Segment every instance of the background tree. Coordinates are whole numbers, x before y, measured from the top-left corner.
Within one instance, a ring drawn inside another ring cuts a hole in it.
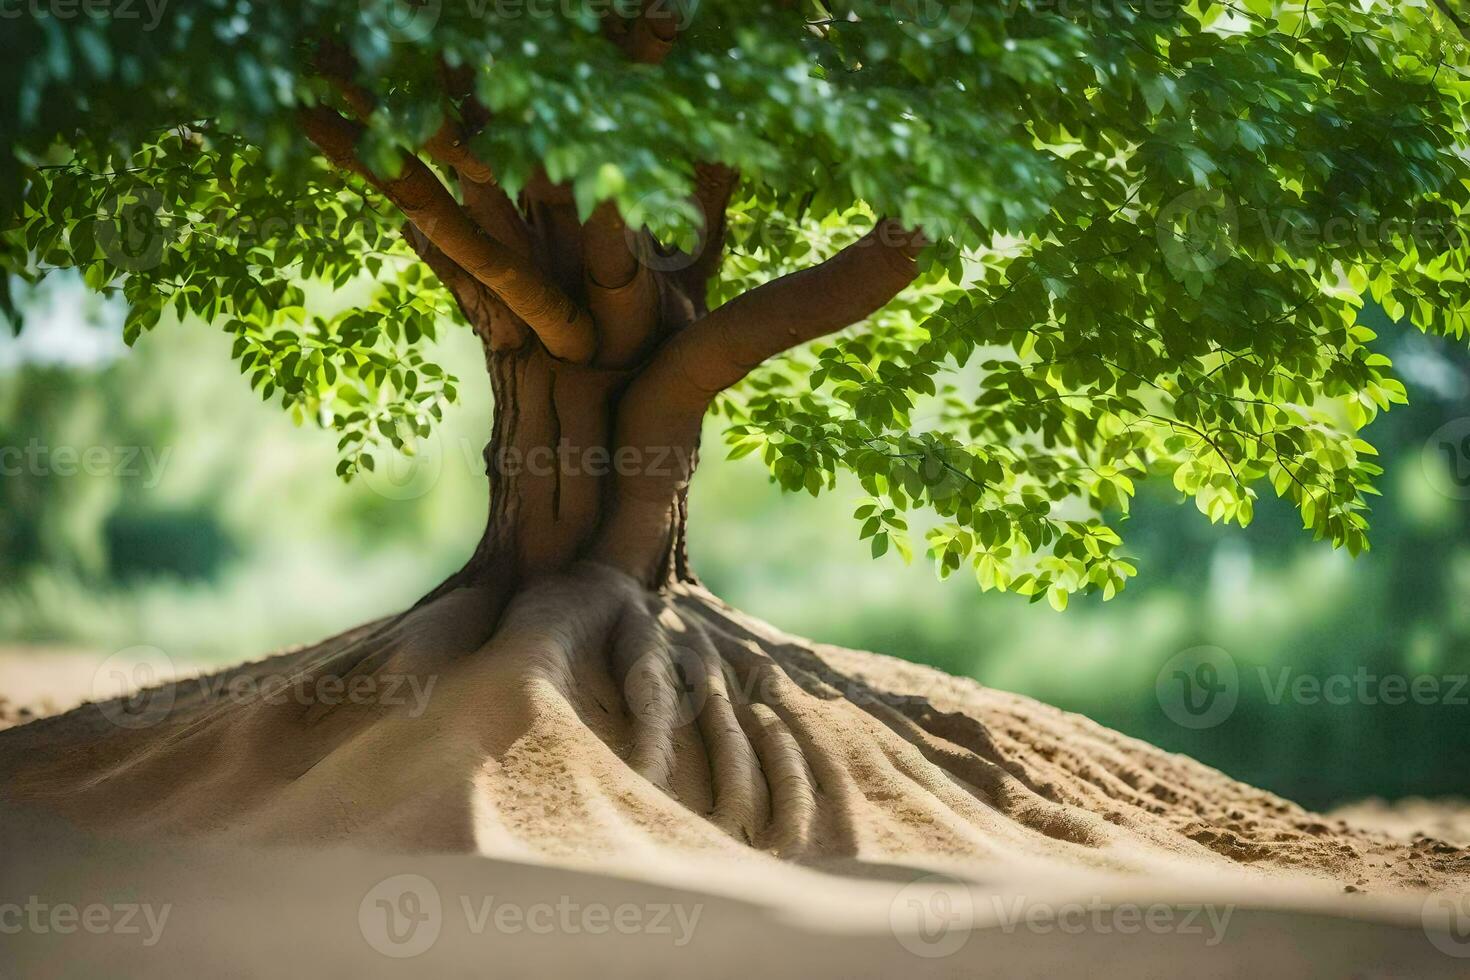
[[[942,574],[972,567],[979,583],[1063,605],[1075,590],[1117,591],[1133,573],[1116,530],[1139,478],[1168,477],[1214,521],[1250,522],[1258,485],[1292,499],[1308,529],[1354,551],[1366,547],[1366,499],[1378,470],[1357,430],[1405,394],[1358,316],[1365,293],[1426,330],[1461,336],[1469,303],[1459,222],[1466,199],[1464,47],[1443,10],[1403,4],[1126,4],[912,7],[906,4],[655,3],[580,6],[548,16],[458,3],[201,4],[148,20],[19,22],[6,107],[7,267],[25,277],[79,265],[92,286],[126,295],[130,342],[173,307],[225,325],[252,386],[340,433],[343,477],[373,466],[383,442],[402,449],[425,434],[460,382],[424,358],[418,342],[450,317],[482,339],[495,402],[489,525],[467,564],[408,614],[314,647],[310,669],[354,673],[412,653],[407,636],[471,650],[496,633],[508,603],[522,588],[577,567],[579,588],[604,593],[567,627],[579,650],[612,633],[616,660],[654,651],[716,685],[755,655],[730,641],[732,614],[699,590],[681,547],[701,421],[712,407],[730,417],[733,453],[760,453],[784,488],[819,493],[849,469],[872,496],[855,513],[875,555],[910,551],[904,512],[926,508],[941,518],[926,543]],[[664,782],[670,753],[666,718],[639,734],[631,764]],[[313,282],[370,295],[330,316],[307,296]],[[784,354],[857,324],[821,351]],[[773,640],[744,638],[780,663]]]

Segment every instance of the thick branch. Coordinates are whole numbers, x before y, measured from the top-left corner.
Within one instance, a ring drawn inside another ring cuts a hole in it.
[[[515,204],[493,178],[481,181],[468,177],[465,170],[458,170],[461,178],[460,188],[466,210],[475,221],[493,237],[521,256],[528,257],[533,253],[529,231],[523,218]]]
[[[522,256],[530,256],[529,233],[516,206],[496,183],[491,168],[474,155],[465,144],[466,134],[463,128],[451,118],[447,118],[423,148],[436,162],[452,170],[459,177],[466,210],[487,233]],[[319,46],[313,63],[317,73],[332,85],[359,121],[366,122],[376,108],[377,98],[372,92],[354,80],[357,72],[356,61],[346,47],[327,41]],[[465,70],[453,71],[446,67],[441,72],[450,101],[468,108],[477,121],[473,125],[482,125],[487,116],[482,107],[467,94],[468,84]]]
[[[474,156],[464,144],[460,127],[447,118],[423,146],[433,159],[453,169],[464,180],[479,184],[493,182],[493,173],[487,165]]]
[[[493,293],[435,246],[419,229],[409,223],[404,230],[404,238],[452,295],[462,312],[484,344],[491,350],[517,349],[525,343],[526,328]]]
[[[602,339],[602,357],[610,366],[624,366],[639,356],[657,326],[659,294],[652,270],[639,261],[633,250],[633,240],[617,206],[610,200],[598,206],[583,227],[587,303]]]
[[[764,284],[717,309],[667,341],[628,389],[619,405],[615,441],[649,464],[618,476],[607,519],[592,555],[647,580],[655,576],[673,542],[666,540],[691,473],[703,414],[716,394],[742,379],[754,366],[790,348],[859,321],[884,306],[917,277],[916,255],[924,243],[922,236],[883,219],[871,233],[823,263]]]
[[[492,239],[472,221],[426,164],[411,154],[404,154],[402,174],[389,180],[375,174],[357,157],[356,144],[363,128],[324,106],[301,110],[299,117],[306,135],[337,165],[357,173],[378,187],[430,241],[455,263],[494,292],[516,316],[522,318],[553,356],[576,363],[590,362],[596,350],[596,337],[591,317],[543,275],[530,260]]]
[[[608,289],[616,289],[628,283],[637,275],[640,265],[630,245],[627,227],[615,202],[605,201],[593,210],[583,228],[583,236],[586,255],[586,271],[589,279]]]
[[[460,187],[465,209],[478,225],[495,239],[523,257],[530,257],[532,249],[529,230],[516,205],[496,182],[491,168],[472,153],[464,143],[460,126],[447,119],[425,145],[426,151],[438,162],[453,169],[460,179]]]
[[[670,340],[629,392],[629,399],[649,390],[671,412],[676,409],[700,415],[716,394],[739,381],[752,369],[777,354],[858,321],[877,311],[914,280],[918,270],[914,259],[925,243],[921,234],[903,229],[891,220],[882,220],[872,231],[825,262],[758,286],[714,311]]]

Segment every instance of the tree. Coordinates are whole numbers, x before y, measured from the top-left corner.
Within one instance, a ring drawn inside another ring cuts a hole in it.
[[[722,606],[700,588],[685,553],[686,495],[707,413],[726,416],[731,454],[759,454],[784,489],[822,493],[849,471],[869,494],[854,513],[875,555],[911,552],[905,513],[932,514],[926,545],[941,574],[972,568],[980,584],[1064,605],[1074,591],[1117,592],[1133,574],[1118,533],[1137,479],[1168,478],[1212,520],[1249,523],[1259,485],[1291,498],[1311,532],[1355,552],[1365,546],[1374,452],[1359,430],[1406,393],[1357,316],[1366,295],[1427,331],[1463,336],[1470,308],[1459,222],[1467,201],[1465,50],[1455,9],[1406,3],[1020,2],[1010,4],[643,2],[513,6],[436,0],[256,4],[203,0],[156,20],[65,21],[42,13],[20,21],[7,65],[6,266],[22,278],[77,266],[91,286],[126,297],[130,343],[171,310],[224,326],[253,388],[342,435],[339,474],[348,478],[423,437],[460,385],[424,354],[447,319],[481,338],[495,403],[488,527],[465,566],[408,612],[294,654],[300,670],[352,678],[438,650],[464,653],[513,634],[549,650],[573,679],[607,648],[619,676],[651,658],[627,762],[667,787],[677,751],[679,680],[720,693],[698,720],[712,762],[715,822],[755,841],[763,805],[808,809],[827,762],[784,687],[770,699],[732,693],[766,665],[840,686],[794,645]],[[911,707],[910,722],[985,752],[959,722]]]

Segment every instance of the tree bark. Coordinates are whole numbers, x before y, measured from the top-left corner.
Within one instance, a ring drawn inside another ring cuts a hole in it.
[[[494,586],[493,593],[509,595],[535,579],[560,572],[591,556],[620,568],[640,570],[636,577],[654,591],[694,579],[684,546],[687,521],[687,476],[695,470],[698,432],[683,441],[652,447],[633,447],[616,441],[617,419],[632,377],[626,372],[593,369],[559,362],[540,348],[529,346],[513,350],[485,350],[494,408],[492,436],[484,451],[490,502],[486,528],[466,567],[428,596],[432,600],[457,587]],[[656,518],[639,527],[644,538],[622,549],[606,545],[607,514],[618,512],[619,486],[651,475],[667,487]]]
[[[375,173],[359,159],[355,146],[376,98],[353,79],[351,64],[326,58],[323,69],[354,120],[323,104],[300,111],[304,131],[328,159],[371,184],[403,213],[407,240],[450,292],[483,344],[495,410],[492,438],[485,451],[491,501],[485,531],[466,566],[420,601],[421,607],[461,588],[482,590],[496,611],[526,584],[588,559],[613,567],[655,591],[695,580],[687,556],[688,487],[695,468],[702,418],[715,397],[767,358],[870,316],[914,280],[923,237],[888,220],[825,262],[761,285],[711,313],[705,301],[709,281],[718,273],[726,230],[725,213],[739,174],[721,165],[696,164],[693,198],[706,224],[701,251],[691,256],[666,250],[645,231],[629,228],[614,203],[605,202],[580,221],[569,190],[538,172],[516,202],[496,184],[494,173],[463,144],[459,124],[448,120],[423,148],[458,184],[458,195],[417,154],[405,153],[397,175]],[[621,38],[635,60],[658,61],[677,33],[655,5],[648,5]]]
[[[563,220],[529,222],[542,263],[569,292],[578,281],[598,327],[601,358],[594,364],[572,363],[534,340],[532,330],[510,331],[517,318],[497,296],[419,233],[409,238],[455,296],[484,343],[495,413],[491,440],[485,451],[491,501],[486,529],[467,565],[423,600],[428,603],[458,588],[486,588],[500,605],[525,584],[589,559],[620,569],[653,591],[696,581],[687,554],[688,490],[697,463],[701,421],[713,398],[767,358],[873,313],[913,279],[922,238],[887,222],[822,264],[768,283],[712,312],[706,311],[699,277],[658,274],[637,255],[655,244],[627,232],[615,211],[605,205],[581,228],[572,228]]]

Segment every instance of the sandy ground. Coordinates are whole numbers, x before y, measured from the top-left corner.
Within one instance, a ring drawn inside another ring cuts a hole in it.
[[[93,698],[108,682],[97,677],[109,655],[90,650],[25,646],[0,647],[0,729],[70,710]],[[1470,799],[1435,799],[1409,798],[1397,801],[1370,799],[1342,805],[1328,812],[1328,816],[1408,842],[1427,836],[1470,847]],[[203,662],[178,664],[172,676],[195,676],[208,670],[210,665]],[[128,667],[144,663],[142,657],[124,658],[128,675],[135,673]]]
[[[1397,801],[1370,799],[1338,807],[1328,814],[1355,825],[1379,831],[1404,841],[1430,837],[1465,846],[1470,846],[1470,800],[1457,798],[1439,799],[1407,798]]]
[[[82,649],[33,646],[0,646],[0,729],[69,710],[85,702],[133,688],[144,678],[155,678],[160,682],[184,674],[196,674],[208,668],[204,663],[164,663],[160,658],[150,658],[143,648],[111,655]],[[163,669],[155,667],[155,659]]]
[[[807,977],[1242,977],[1445,978],[1470,976],[1470,932],[1456,930],[1451,900],[1333,895],[1319,888],[1211,877],[1127,879],[1082,875],[966,883],[895,867],[892,881],[844,878],[794,867],[751,874],[712,862],[595,871],[469,856],[385,855],[334,849],[312,851],[190,845],[121,847],[47,829],[26,831],[12,813],[4,824],[7,846],[0,869],[0,977],[388,977],[392,976]]]
[[[842,733],[852,785],[834,796],[837,771],[819,774],[801,860],[780,860],[733,840],[678,802],[711,792],[688,773],[709,764],[697,746],[672,745],[666,786],[655,786],[608,750],[638,735],[585,727],[616,690],[536,688],[507,707],[486,696],[527,675],[515,658],[541,656],[542,644],[518,649],[513,629],[500,650],[433,666],[444,690],[419,718],[406,713],[331,717],[317,730],[262,708],[224,712],[205,702],[167,729],[108,733],[119,754],[78,766],[79,821],[112,825],[105,837],[72,826],[59,807],[0,806],[0,977],[157,977],[596,976],[1285,977],[1433,978],[1470,976],[1470,854],[1470,814],[1462,803],[1359,804],[1322,819],[1208,769],[1037,704],[875,655],[824,648],[782,654],[785,672],[926,692],[912,744],[881,742],[851,702],[790,699],[793,725],[811,710],[815,730]],[[65,710],[137,677],[160,681],[152,665],[103,661],[82,651],[0,652],[0,693],[14,722]],[[25,754],[69,741],[87,756],[96,732],[87,709],[8,733],[10,771],[23,772]],[[1007,776],[982,793],[954,775],[948,739],[969,739],[966,758],[993,757],[1020,773],[1039,795]],[[178,773],[194,760],[209,759],[209,779],[180,789]],[[311,730],[316,761],[301,771],[289,748]],[[251,770],[260,752],[295,774]],[[290,668],[290,656],[235,672]],[[409,782],[411,807],[398,803],[398,776]]]

